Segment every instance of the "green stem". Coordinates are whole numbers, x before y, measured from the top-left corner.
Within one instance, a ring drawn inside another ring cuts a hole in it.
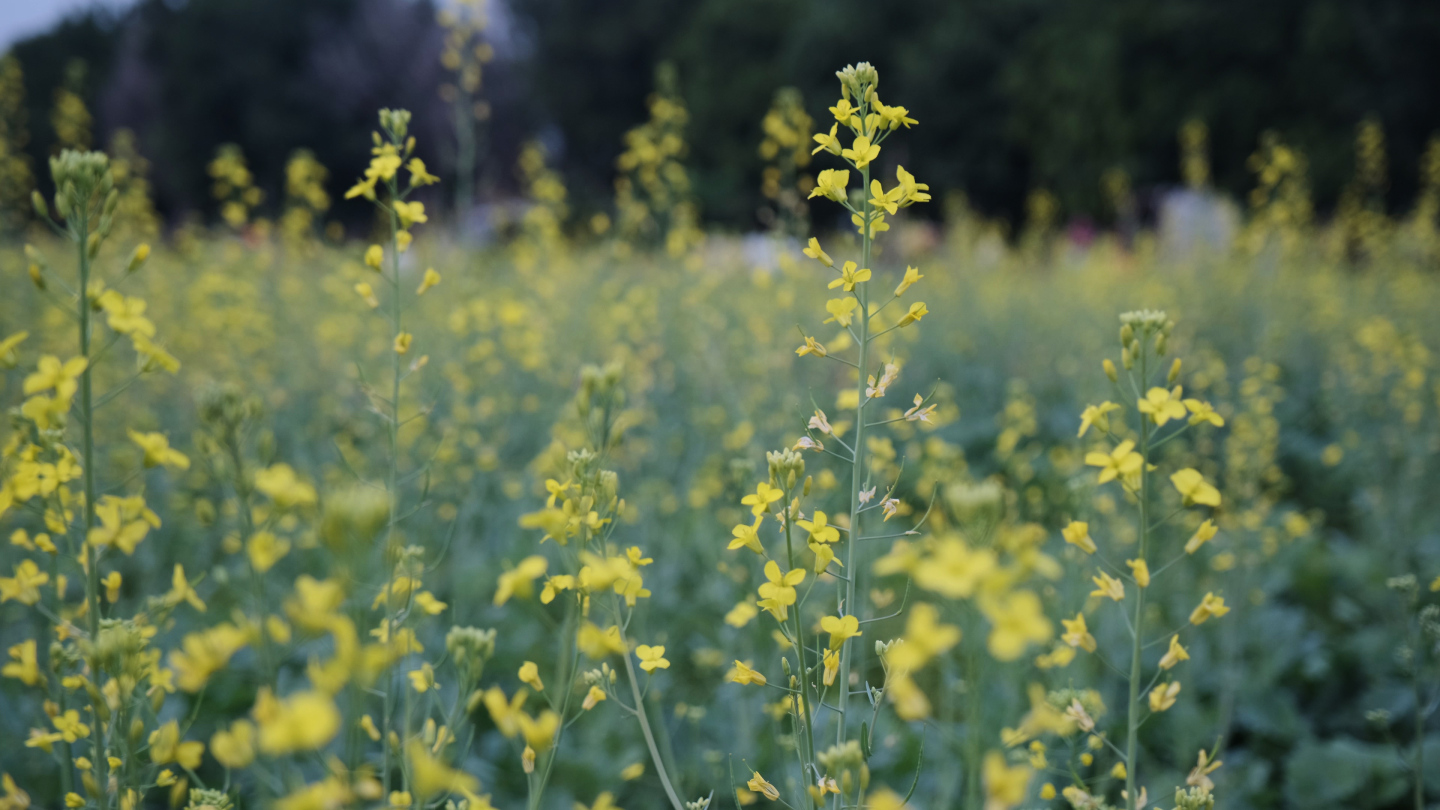
[[[389,512],[385,545],[381,555],[389,569],[384,587],[387,607],[386,628],[388,643],[393,644],[397,630],[394,626],[395,608],[390,604],[396,567],[390,559],[394,547],[397,517],[399,512],[398,466],[399,396],[401,373],[400,354],[392,349],[392,390],[390,399],[388,492],[389,498]],[[396,181],[390,180],[390,188],[392,205],[388,208],[391,222],[391,302],[392,322],[395,335],[401,332],[401,314],[399,277],[400,269],[398,237],[399,221],[393,203],[398,197]],[[390,740],[394,702],[394,671],[386,673],[382,712],[382,741],[383,756],[382,769],[383,795],[388,797],[391,791],[392,754]]]
[[[673,810],[683,810],[683,804],[671,782],[658,749],[653,732],[648,720],[648,713],[644,704],[644,699],[640,691],[628,645],[628,641],[622,627],[620,636],[628,651],[623,656],[637,716],[650,754]],[[620,615],[619,600],[615,596],[617,617]]]
[[[1137,586],[1131,628],[1133,645],[1128,695],[1127,716],[1126,774],[1127,810],[1137,810],[1137,777],[1136,757],[1140,722],[1139,709],[1139,692],[1141,677],[1141,659],[1143,644],[1142,623],[1145,589]],[[1151,433],[1148,417],[1142,414],[1140,419],[1141,427],[1141,454],[1143,459],[1140,471],[1139,505],[1140,519],[1139,560],[1146,560],[1149,532],[1148,489]],[[1140,354],[1141,380],[1148,380],[1148,348],[1142,345],[1149,336],[1145,335],[1138,338],[1142,343]]]
[[[79,324],[80,354],[88,361],[81,376],[80,395],[80,415],[82,431],[84,510],[82,542],[85,551],[87,615],[91,645],[97,644],[100,620],[99,593],[99,576],[95,549],[87,540],[95,522],[95,505],[96,495],[93,420],[93,399],[92,370],[90,366],[91,328],[88,289],[91,270],[89,252],[89,208],[87,202],[77,214],[78,222],[74,229],[78,246],[79,264]],[[108,763],[105,755],[102,707],[94,700],[94,710],[92,736],[92,772],[98,794],[98,805],[103,810],[109,806],[107,769]],[[96,671],[96,662],[92,661],[92,672]]]
[[[852,467],[850,524],[846,540],[846,567],[847,577],[842,587],[844,595],[843,607],[851,615],[856,615],[855,600],[859,575],[856,565],[858,539],[861,535],[861,515],[860,493],[863,486],[864,410],[866,402],[865,394],[869,339],[868,282],[858,285],[860,305],[858,342],[859,348],[857,379],[857,409]],[[854,644],[845,643],[841,652],[839,704],[839,720],[837,724],[837,744],[845,743],[850,686],[850,674],[855,664],[852,660]],[[868,268],[871,260],[870,204],[867,196],[862,208],[862,267]],[[863,187],[868,189],[870,178],[868,163],[863,172]]]
[[[806,746],[805,754],[800,757],[802,783],[808,782],[808,766],[815,760],[815,748],[812,724],[813,706],[808,688],[810,680],[807,667],[805,640],[803,634],[803,626],[800,620],[800,605],[796,605],[792,616],[799,667],[800,691],[801,704],[795,716],[802,722]],[[793,570],[795,566],[792,532],[793,521],[787,517],[784,524],[785,541],[788,565],[788,570]],[[791,488],[787,487],[782,509],[788,510],[792,495]]]

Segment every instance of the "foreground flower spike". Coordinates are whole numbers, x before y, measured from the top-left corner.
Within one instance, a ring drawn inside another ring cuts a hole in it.
[[[1127,613],[1122,619],[1131,641],[1125,710],[1124,745],[1110,773],[1126,784],[1121,794],[1127,810],[1142,810],[1147,794],[1138,783],[1138,732],[1147,707],[1150,714],[1164,713],[1175,705],[1181,693],[1181,682],[1160,677],[1191,657],[1178,632],[1154,638],[1154,612],[1146,610],[1150,594],[1174,563],[1198,552],[1217,532],[1214,520],[1206,519],[1182,542],[1168,531],[1170,522],[1196,507],[1219,508],[1223,502],[1219,491],[1194,465],[1158,471],[1161,460],[1155,449],[1197,429],[1219,427],[1226,424],[1210,403],[1194,398],[1184,399],[1180,377],[1185,366],[1179,359],[1165,360],[1174,324],[1164,312],[1141,310],[1120,315],[1120,364],[1106,358],[1101,365],[1119,400],[1135,402],[1132,419],[1120,420],[1123,407],[1110,400],[1086,407],[1080,415],[1077,438],[1090,441],[1083,461],[1099,471],[1094,480],[1097,487],[1117,481],[1136,506],[1135,526],[1119,527],[1137,543],[1103,551],[1090,535],[1091,521],[1072,521],[1060,531],[1066,543],[1113,569],[1123,560],[1132,588],[1123,583],[1124,570],[1100,570],[1091,579],[1096,588],[1088,595],[1107,599],[1096,615],[1107,615],[1110,603]],[[1100,647],[1082,612],[1063,621],[1065,645],[1094,653]],[[1209,592],[1188,618],[1195,627],[1230,612],[1223,599]],[[1105,786],[1083,782],[1065,789],[1064,794],[1076,807],[1097,806]],[[1167,641],[1169,646],[1148,675],[1146,648]],[[1171,464],[1187,455],[1175,445],[1163,460]],[[1081,710],[1073,716],[1085,716],[1092,729],[1099,720]],[[1088,751],[1080,759],[1087,766],[1096,756]],[[1167,478],[1173,488],[1156,487]],[[1094,519],[1107,519],[1102,509]]]
[[[755,520],[733,525],[729,549],[746,548],[766,558],[756,598],[733,609],[725,621],[741,628],[761,609],[778,623],[775,632],[788,682],[770,684],[788,692],[773,712],[777,719],[788,716],[796,731],[798,768],[815,779],[796,800],[813,808],[836,794],[841,805],[859,805],[867,796],[859,777],[876,718],[859,723],[851,713],[852,695],[868,695],[874,707],[893,702],[902,720],[923,720],[931,705],[909,674],[959,641],[959,630],[928,613],[929,623],[912,626],[903,644],[878,642],[884,682],[860,685],[860,673],[870,672],[860,639],[868,610],[894,599],[861,584],[873,573],[861,550],[862,540],[919,536],[915,529],[865,538],[865,513],[877,509],[886,521],[912,510],[893,493],[900,482],[866,480],[877,471],[888,478],[898,474],[892,440],[871,435],[881,425],[902,424],[907,431],[930,430],[940,422],[934,397],[906,392],[903,399],[914,404],[881,415],[882,402],[899,382],[902,364],[889,347],[876,346],[888,333],[920,323],[930,312],[924,302],[899,302],[924,276],[912,265],[884,280],[885,270],[873,264],[875,238],[891,229],[888,219],[913,204],[929,202],[928,186],[900,166],[890,188],[874,173],[892,133],[918,123],[904,107],[885,105],[878,96],[879,72],[866,62],[837,71],[842,96],[829,110],[834,119],[813,135],[813,155],[844,165],[819,171],[809,197],[833,201],[846,211],[859,236],[859,254],[837,261],[811,236],[802,253],[815,263],[819,328],[833,325],[834,339],[824,339],[802,325],[795,356],[848,365],[854,386],[840,395],[837,411],[827,414],[817,403],[800,424],[801,434],[788,449],[768,453],[769,477],[741,501]],[[991,637],[992,647],[1013,656],[1051,627],[1035,601],[1000,593],[989,607],[1001,629]],[[823,465],[833,456],[846,466],[838,474],[822,468],[826,490],[847,474],[846,502],[838,508],[821,502],[805,472],[807,450]],[[836,593],[826,616],[804,606],[817,587],[834,583]],[[744,684],[767,683],[756,670],[737,661],[729,680]],[[779,789],[755,774],[749,788],[773,801],[782,801]],[[833,724],[834,748],[822,745],[817,724]],[[909,568],[876,566],[879,575]],[[816,632],[828,635],[828,644],[816,642]],[[764,517],[774,514],[776,529]]]

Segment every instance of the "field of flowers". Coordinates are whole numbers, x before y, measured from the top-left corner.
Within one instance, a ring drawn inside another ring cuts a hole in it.
[[[284,217],[259,222],[243,156],[224,152],[211,167],[227,224],[158,236],[131,162],[75,151],[57,156],[29,238],[0,245],[0,441],[0,650],[0,807],[561,808],[786,806],[792,808],[1418,808],[1440,801],[1440,607],[1440,382],[1431,349],[1440,346],[1440,159],[1412,215],[1391,220],[1357,193],[1328,224],[1311,220],[1298,157],[1271,140],[1254,159],[1257,187],[1233,246],[1168,250],[1150,233],[1077,246],[1040,220],[1015,239],[924,185],[924,155],[899,168],[880,155],[925,113],[881,102],[871,67],[845,69],[832,119],[816,125],[786,96],[764,124],[777,203],[773,261],[699,228],[682,169],[684,106],[662,92],[625,145],[613,222],[569,223],[563,183],[535,146],[521,160],[532,203],[504,244],[474,249],[451,238],[419,201],[433,183],[401,111],[381,111],[370,169],[332,204],[375,208],[372,240],[323,238],[325,170],[301,155],[291,165]],[[939,227],[903,210],[944,204]],[[856,228],[814,230],[844,210]],[[812,160],[814,188],[793,189]]]

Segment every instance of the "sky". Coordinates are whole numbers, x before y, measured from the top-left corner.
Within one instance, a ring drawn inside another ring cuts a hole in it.
[[[95,6],[117,9],[130,5],[133,0],[0,0],[0,50],[6,49],[14,42],[45,31],[70,14]]]

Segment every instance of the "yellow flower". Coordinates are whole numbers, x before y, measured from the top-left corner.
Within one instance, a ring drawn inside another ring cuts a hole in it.
[[[381,270],[384,256],[383,248],[377,244],[373,244],[368,247],[364,256],[365,264],[377,272]]]
[[[828,300],[825,307],[830,316],[823,323],[837,322],[840,327],[849,327],[854,316],[854,312],[859,302],[853,298],[837,298]]]
[[[929,312],[924,302],[916,302],[911,304],[909,309],[906,314],[899,319],[896,327],[904,327],[919,321]]]
[[[905,274],[894,293],[896,297],[903,295],[913,284],[924,278],[915,267],[907,266]]]
[[[504,605],[513,595],[528,599],[533,593],[534,580],[544,575],[548,567],[548,561],[544,556],[533,555],[524,559],[515,568],[500,574],[493,602],[496,606]]]
[[[828,267],[833,267],[833,261],[829,255],[823,250],[817,238],[811,237],[806,248],[802,251],[805,255],[818,261]]]
[[[1141,413],[1149,415],[1152,421],[1158,426],[1162,426],[1172,419],[1180,419],[1186,415],[1186,409],[1180,398],[1181,389],[1177,386],[1173,391],[1160,387],[1152,387],[1143,398],[1138,401],[1138,408]]]
[[[838,124],[833,124],[828,133],[816,133],[811,137],[818,145],[811,151],[812,156],[823,150],[836,155],[840,154],[842,146],[837,136]]]
[[[1076,546],[1088,554],[1093,554],[1098,550],[1094,540],[1088,535],[1088,522],[1072,521],[1062,530],[1062,535],[1067,543]]]
[[[282,701],[275,698],[266,687],[257,696],[253,712],[258,729],[258,750],[272,756],[297,752],[318,750],[330,742],[340,730],[341,716],[331,697],[323,692],[309,691],[292,694]]]
[[[727,680],[741,685],[755,684],[764,686],[768,681],[763,674],[753,669],[746,663],[742,662],[737,659],[734,663],[734,667],[727,675]]]
[[[412,157],[406,165],[406,169],[411,173],[411,184],[414,186],[424,186],[439,183],[440,179],[427,171],[424,163],[419,157]]]
[[[480,790],[480,782],[474,776],[452,768],[433,756],[422,740],[413,738],[406,743],[405,753],[409,766],[410,784],[415,795],[415,800],[423,804],[435,796],[456,793],[470,795]]]
[[[556,712],[547,709],[534,719],[522,712],[517,717],[521,735],[526,739],[527,745],[538,751],[544,751],[550,747],[560,726],[561,718]]]
[[[724,617],[725,623],[736,628],[744,627],[758,615],[758,609],[753,601],[747,600],[736,604]]]
[[[34,686],[40,683],[42,678],[38,665],[36,640],[31,639],[10,647],[8,653],[12,661],[0,668],[0,676],[14,678],[29,686]]]
[[[408,672],[407,676],[415,692],[423,694],[437,687],[433,666],[428,662],[424,662],[419,669]]]
[[[1219,507],[1221,500],[1221,496],[1217,489],[1206,481],[1200,472],[1192,468],[1187,468],[1174,473],[1170,479],[1178,492],[1182,495],[1184,505],[1188,507],[1197,504]]]
[[[533,688],[538,692],[544,692],[544,685],[538,673],[538,667],[533,661],[525,661],[520,668],[518,674],[519,680]]]
[[[664,658],[665,647],[662,645],[658,646],[642,645],[635,647],[635,652],[640,661],[640,668],[650,674],[657,668],[664,669],[669,668],[670,662]]]
[[[1229,612],[1230,608],[1225,606],[1223,598],[1215,596],[1212,592],[1207,592],[1200,604],[1191,613],[1189,620],[1193,625],[1199,625],[1211,618],[1219,618]]]
[[[141,433],[132,429],[128,431],[130,439],[144,450],[144,466],[148,468],[159,465],[163,465],[183,470],[189,468],[190,464],[188,457],[176,450],[170,448],[167,438],[163,434],[157,433]]]
[[[862,169],[877,158],[880,152],[880,146],[872,143],[870,138],[866,135],[857,135],[854,140],[851,148],[842,150],[841,155],[852,162],[857,169]]]
[[[784,498],[784,491],[780,488],[771,486],[768,482],[762,482],[757,485],[755,493],[743,497],[741,501],[742,505],[750,506],[752,515],[761,516],[770,510],[769,505]]]
[[[1111,576],[1106,572],[1100,571],[1092,580],[1098,588],[1089,594],[1092,596],[1107,597],[1117,602],[1124,600],[1124,590],[1123,583],[1118,579]]]
[[[843,98],[837,102],[835,106],[830,107],[829,111],[833,114],[836,121],[858,129],[860,125],[858,115],[859,109],[851,104],[848,98]]]
[[[422,295],[441,282],[441,275],[432,268],[427,268],[424,274],[421,282],[416,291],[417,296]]]
[[[172,606],[177,606],[182,602],[189,603],[196,611],[203,612],[207,609],[204,603],[198,596],[193,587],[187,580],[183,568],[180,564],[176,564],[172,573],[172,589],[163,596],[165,604]]]
[[[607,700],[607,695],[605,691],[597,685],[592,685],[586,695],[582,703],[582,711],[590,711],[597,703]]]
[[[822,631],[830,635],[829,645],[830,649],[838,650],[850,638],[859,636],[863,634],[859,627],[858,618],[852,614],[843,617],[835,616],[826,616],[821,619],[821,625]]]
[[[986,810],[1008,810],[1024,800],[1033,772],[1027,765],[1008,766],[1003,754],[998,751],[989,751],[985,756],[983,762],[983,777],[986,793]]]
[[[394,337],[393,348],[396,354],[406,354],[412,345],[413,337],[409,332],[401,331]]]
[[[927,193],[929,188],[928,184],[916,183],[913,175],[904,170],[902,166],[897,165],[897,176],[898,188],[901,192],[904,206],[931,201],[931,195]],[[905,108],[889,108],[902,110]]]
[[[753,525],[748,525],[741,523],[733,527],[732,532],[733,537],[726,550],[734,550],[742,547],[748,548],[759,555],[764,555],[764,550],[758,535],[758,530],[764,519],[763,514],[756,517]]]
[[[16,347],[29,337],[28,331],[20,331],[0,340],[0,368],[13,368],[19,364],[19,358]]]
[[[886,192],[878,179],[872,179],[870,188],[871,196],[869,203],[876,208],[884,210],[892,215],[896,214],[905,196],[905,189],[898,185]]]
[[[901,644],[892,644],[885,656],[891,666],[907,671],[918,669],[934,657],[947,651],[961,640],[961,628],[941,623],[938,609],[933,605],[926,603],[917,603],[907,617],[905,633]]]
[[[149,735],[149,753],[152,761],[157,764],[175,762],[187,769],[193,770],[198,767],[204,750],[204,744],[197,741],[181,741],[177,721],[171,720]]]
[[[1088,652],[1094,652],[1098,644],[1088,630],[1083,613],[1077,613],[1073,620],[1061,620],[1067,632],[1062,637],[1063,641],[1071,646],[1084,649]]]
[[[1159,667],[1163,670],[1168,670],[1172,668],[1181,661],[1189,660],[1190,656],[1186,650],[1179,642],[1178,634],[1171,637],[1172,638],[1166,653],[1159,662]]]
[[[824,543],[833,543],[839,540],[839,529],[828,525],[826,513],[816,510],[812,520],[797,520],[795,525],[809,532],[809,541]]]
[[[259,573],[264,573],[271,569],[276,563],[287,554],[291,547],[289,541],[278,537],[271,532],[262,530],[251,536],[246,544],[246,551],[252,566]]]
[[[868,281],[873,276],[870,269],[856,269],[857,265],[852,261],[845,261],[841,271],[841,277],[831,281],[827,287],[831,289],[843,286],[844,292],[852,292],[857,284]]]
[[[15,565],[13,577],[0,577],[0,602],[15,600],[27,605],[35,605],[40,599],[39,587],[49,582],[49,574],[42,571],[34,561],[26,559]]]
[[[108,290],[96,301],[107,314],[107,323],[111,329],[120,334],[153,337],[156,330],[152,322],[143,315],[147,305],[141,298],[124,296],[113,290]]]
[[[1001,661],[1017,660],[1031,643],[1043,643],[1053,636],[1053,624],[1045,617],[1040,598],[1030,590],[1020,589],[997,597],[981,598],[981,610],[991,622],[992,629],[987,642],[987,649],[994,658]]]
[[[1218,530],[1212,519],[1203,521],[1186,543],[1184,549],[1187,554],[1193,554],[1203,545],[1215,536]]]
[[[1173,681],[1166,684],[1158,685],[1149,692],[1148,699],[1149,705],[1152,712],[1163,712],[1174,706],[1182,685],[1177,681]]]
[[[56,399],[68,404],[78,388],[78,379],[89,363],[85,357],[75,357],[63,363],[55,356],[45,355],[39,360],[36,371],[25,378],[23,385],[23,393],[27,396],[54,388]]]
[[[1189,425],[1197,425],[1203,422],[1207,422],[1216,427],[1223,427],[1225,423],[1223,418],[1214,409],[1210,403],[1194,399],[1186,399],[1182,402],[1190,412]]]
[[[827,169],[820,172],[816,180],[816,186],[810,191],[809,198],[823,196],[834,201],[841,202],[846,201],[848,194],[847,190],[849,175],[849,170],[841,170]]]
[[[840,661],[840,651],[832,648],[824,650],[822,655],[823,673],[823,683],[827,686],[832,686],[838,673]]]
[[[760,794],[770,801],[775,801],[779,799],[779,792],[777,788],[766,780],[757,772],[753,772],[753,776],[747,781],[747,786],[750,790]]]
[[[1090,452],[1085,457],[1086,465],[1101,467],[1097,482],[1102,484],[1122,476],[1126,476],[1139,471],[1143,464],[1143,457],[1134,450],[1135,442],[1126,440],[1115,447],[1110,453]]]
[[[818,357],[824,357],[828,355],[826,347],[810,336],[805,336],[805,344],[796,349],[797,356],[805,356],[810,354],[814,354]]]
[[[142,498],[123,498],[107,495],[102,497],[95,510],[96,515],[100,520],[101,525],[90,529],[86,541],[93,546],[114,546],[130,556],[152,527],[157,527],[161,524],[157,515],[146,507]]]
[[[779,621],[784,622],[788,617],[788,607],[796,602],[796,592],[795,587],[805,579],[806,573],[804,569],[796,568],[782,575],[776,562],[772,560],[766,563],[764,570],[768,582],[760,585],[758,590],[761,601],[757,602],[758,607],[768,610]]]
[[[400,230],[395,233],[395,242],[398,252],[402,253],[407,252],[413,240],[413,235],[407,230]]]
[[[1077,436],[1082,438],[1093,424],[1106,433],[1110,433],[1110,428],[1108,416],[1109,413],[1120,409],[1120,405],[1107,401],[1097,405],[1087,406],[1081,415],[1081,423]]]
[[[177,685],[184,691],[194,693],[203,688],[211,675],[224,668],[233,654],[248,643],[249,635],[233,625],[223,623],[199,632],[184,636],[179,650],[171,650],[169,658],[170,667],[176,672]]]
[[[590,622],[584,622],[577,634],[577,646],[590,658],[600,660],[612,654],[625,654],[626,650],[618,627],[613,625],[604,630]]]
[[[1132,575],[1138,586],[1142,588],[1147,588],[1150,583],[1150,574],[1147,562],[1143,559],[1126,560],[1126,563],[1132,570]]]
[[[427,223],[428,219],[424,212],[424,204],[418,201],[411,202],[397,201],[392,204],[402,229],[408,229],[415,223]]]
[[[254,476],[254,482],[256,489],[268,496],[281,508],[290,508],[313,505],[317,502],[317,493],[314,486],[301,480],[294,470],[287,464],[280,463],[256,472]]]
[[[619,773],[620,778],[625,781],[632,781],[643,775],[645,771],[645,765],[643,761],[637,761],[623,768]]]
[[[249,766],[255,757],[255,728],[249,721],[241,719],[235,722],[228,730],[222,729],[213,735],[210,744],[211,755],[224,766],[233,769],[240,769]]]

